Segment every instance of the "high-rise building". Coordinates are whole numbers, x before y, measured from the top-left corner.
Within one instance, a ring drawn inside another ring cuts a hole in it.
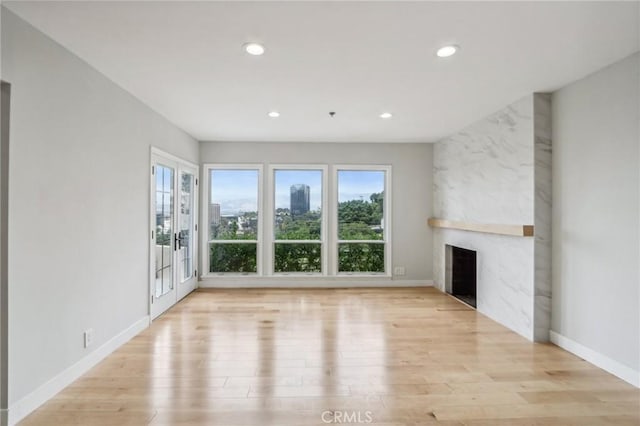
[[[290,211],[292,217],[305,214],[310,211],[310,188],[308,185],[300,184],[295,184],[290,187]]]
[[[221,221],[221,211],[220,204],[215,203],[211,203],[209,206],[209,218],[211,225],[219,225]]]

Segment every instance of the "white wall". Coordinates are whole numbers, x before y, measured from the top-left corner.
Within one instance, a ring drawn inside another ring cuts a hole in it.
[[[495,235],[456,230],[440,229],[434,233],[434,276],[437,286],[445,290],[445,245],[453,245],[477,251],[477,307],[479,311],[531,340],[544,341],[548,339],[550,307],[549,254],[550,228],[542,224],[550,222],[550,128],[549,95],[530,95],[471,125],[458,133],[435,144],[434,149],[434,215],[439,218],[463,222],[518,225],[536,225],[535,238]]]
[[[393,277],[399,284],[413,282],[423,282],[432,280],[431,258],[432,254],[432,234],[426,222],[431,210],[432,148],[431,144],[415,144],[355,143],[351,144],[323,143],[269,143],[201,142],[200,147],[200,158],[202,163],[263,163],[266,171],[269,164],[361,164],[392,164],[392,252],[393,256],[392,265],[406,267],[406,275]],[[244,278],[242,284],[246,285],[252,280]],[[254,284],[265,280],[254,280]],[[369,278],[368,283],[374,282]],[[206,229],[203,223],[202,229]]]
[[[12,84],[10,184],[9,213],[9,398],[10,416],[20,417],[33,401],[34,391],[134,324],[148,316],[149,200],[150,145],[197,163],[199,154],[197,142],[66,50],[4,8],[2,12],[2,78]],[[83,349],[83,330],[94,328],[95,340],[91,348]]]
[[[10,88],[9,84],[3,82],[1,86],[0,115],[0,425],[5,425],[8,402],[8,394],[7,390],[8,382],[8,326],[8,300],[7,296],[8,282],[7,266],[8,254],[7,236],[8,226],[8,187],[9,153],[9,136]]]
[[[639,145],[640,53],[628,58],[553,93],[553,137],[554,141],[553,164],[553,284],[552,329],[557,334],[556,340],[590,360],[640,386],[640,308],[639,299],[640,277],[639,267],[640,247],[640,152]]]

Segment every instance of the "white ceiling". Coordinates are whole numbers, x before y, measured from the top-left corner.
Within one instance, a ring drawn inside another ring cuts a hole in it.
[[[530,93],[552,91],[639,50],[639,2],[631,2],[154,2],[20,2],[2,3],[199,140],[252,141],[322,141],[433,142]],[[453,42],[462,46],[459,55],[443,60],[435,56],[436,47]],[[240,47],[247,41],[263,42],[267,50],[263,57],[250,57]],[[385,110],[395,114],[391,120],[382,120],[377,116]],[[276,120],[267,117],[269,110],[278,110],[282,116]],[[336,118],[329,118],[328,111],[337,111]]]

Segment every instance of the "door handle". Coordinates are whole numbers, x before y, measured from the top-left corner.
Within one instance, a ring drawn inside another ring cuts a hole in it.
[[[174,251],[177,251],[179,243],[178,234],[176,233],[174,233]]]

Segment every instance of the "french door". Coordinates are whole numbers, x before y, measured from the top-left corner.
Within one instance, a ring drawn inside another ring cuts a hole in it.
[[[151,202],[150,285],[150,311],[152,320],[160,315],[196,288],[197,261],[197,218],[198,170],[197,166],[152,148],[151,161]]]

